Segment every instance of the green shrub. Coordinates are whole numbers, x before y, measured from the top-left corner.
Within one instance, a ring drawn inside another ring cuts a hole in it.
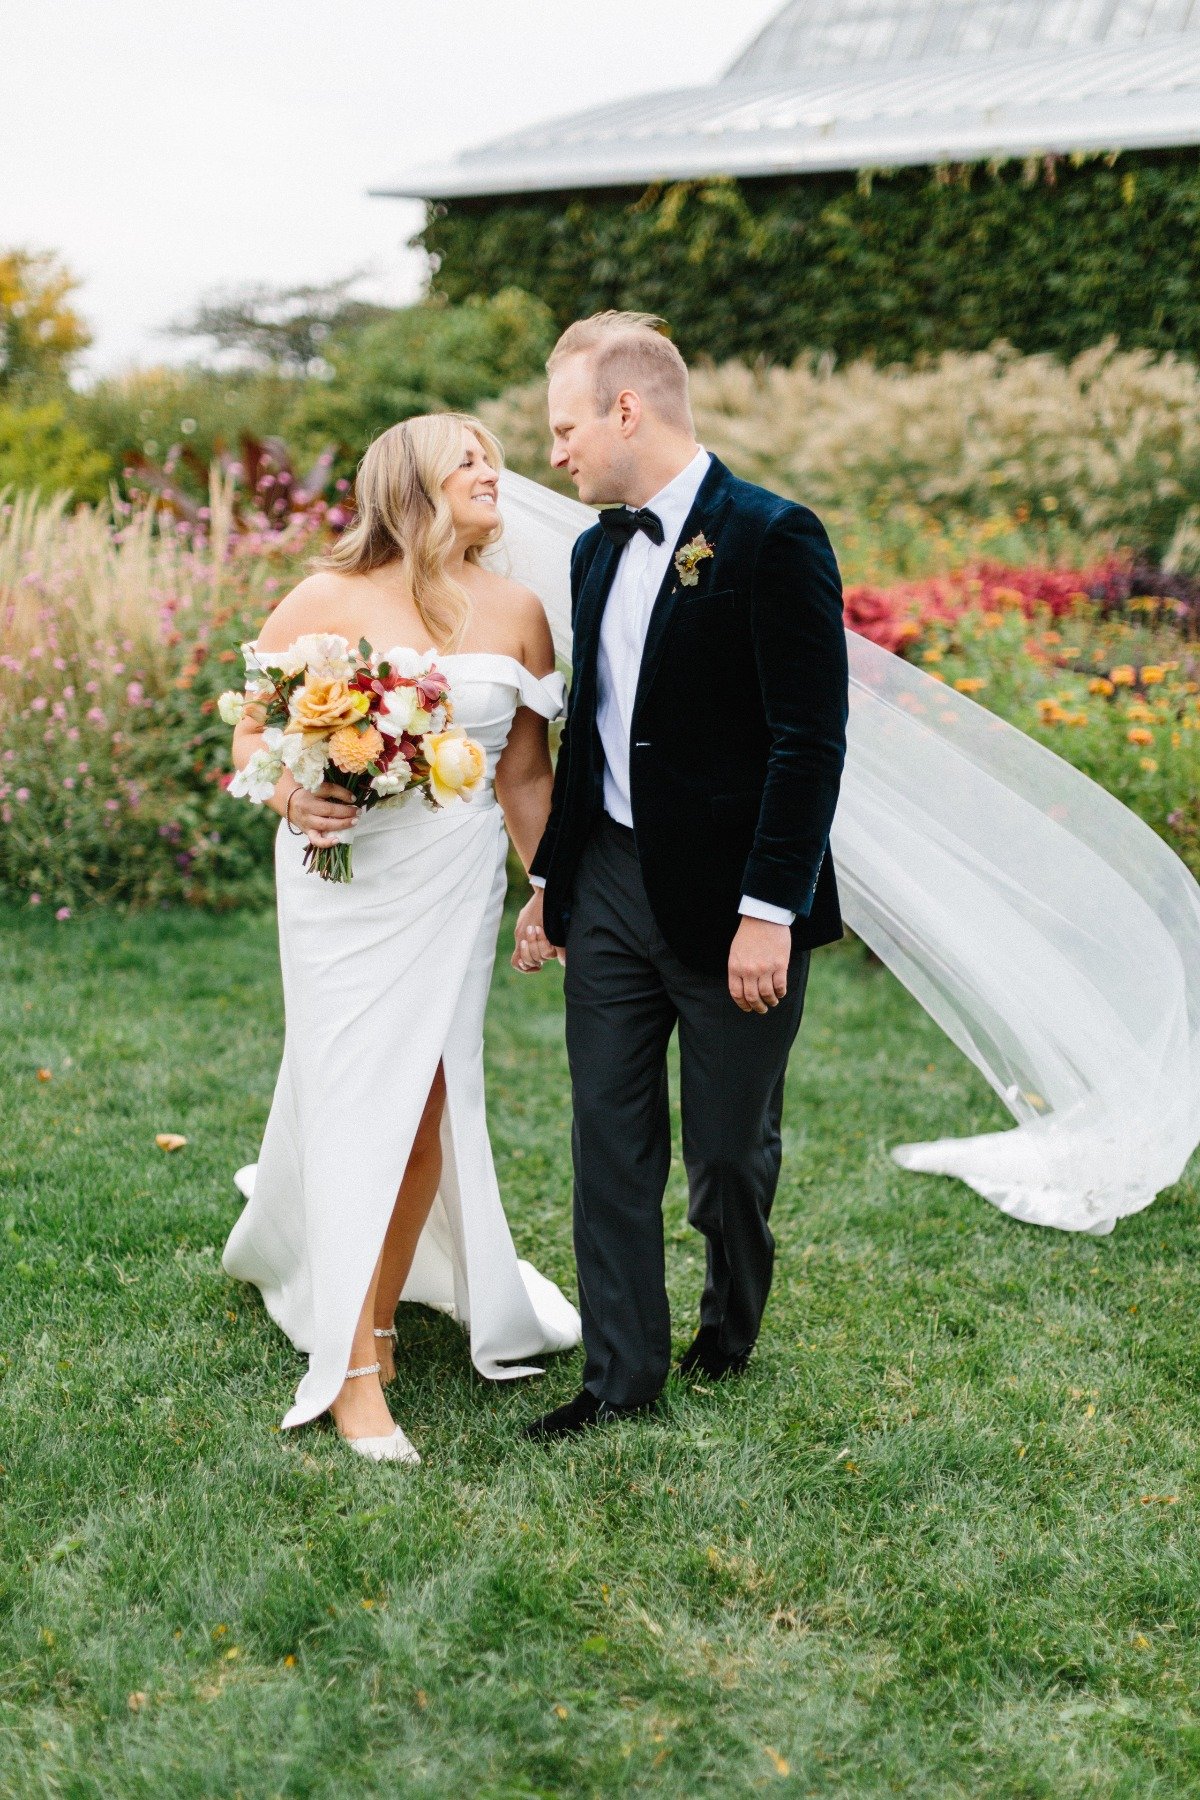
[[[867,177],[838,173],[760,180],[708,180],[633,191],[554,194],[433,205],[419,241],[437,261],[435,288],[455,302],[518,284],[546,301],[558,326],[605,307],[649,309],[666,316],[684,353],[790,362],[804,349],[904,361],[949,349],[984,349],[998,341],[1070,357],[1110,336],[1122,345],[1200,353],[1200,153],[1193,148],[954,170],[903,169]]]
[[[368,442],[397,421],[428,411],[467,410],[540,372],[555,336],[554,322],[546,305],[511,286],[487,299],[474,298],[457,307],[436,300],[399,310],[356,329],[334,334],[324,354],[333,371],[328,381],[310,381],[301,389],[284,434],[312,450],[333,442],[340,449],[343,469],[355,466]]]
[[[199,485],[205,486],[209,463],[223,449],[235,450],[243,436],[262,438],[279,432],[282,421],[295,403],[296,382],[279,374],[241,371],[216,372],[196,367],[155,367],[104,379],[71,400],[71,414],[92,441],[103,448],[118,473],[133,452],[160,463],[176,445],[192,452]]]
[[[0,488],[38,489],[47,495],[69,489],[77,500],[98,500],[104,493],[112,468],[109,457],[69,418],[62,401],[50,400],[31,406],[0,406]]]

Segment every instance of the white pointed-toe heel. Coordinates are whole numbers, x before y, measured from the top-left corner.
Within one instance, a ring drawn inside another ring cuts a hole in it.
[[[390,1435],[382,1436],[367,1436],[350,1438],[342,1434],[342,1440],[355,1453],[375,1462],[396,1462],[415,1466],[420,1464],[422,1458],[398,1424]],[[347,1370],[346,1380],[380,1374],[382,1365],[376,1363]]]

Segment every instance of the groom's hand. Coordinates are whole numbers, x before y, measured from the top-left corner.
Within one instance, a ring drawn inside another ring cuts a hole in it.
[[[743,1012],[763,1014],[777,1005],[787,992],[787,975],[792,946],[791,929],[785,926],[745,915],[733,941],[728,962],[728,985],[732,999]]]
[[[561,957],[561,951],[550,943],[545,933],[543,919],[544,898],[543,889],[537,888],[518,916],[515,931],[515,949],[511,961],[514,968],[522,972],[537,972],[545,962]]]

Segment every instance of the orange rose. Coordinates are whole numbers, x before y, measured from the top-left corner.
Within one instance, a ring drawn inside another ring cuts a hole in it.
[[[327,736],[361,718],[369,709],[370,701],[368,695],[350,688],[344,679],[315,678],[308,674],[302,687],[293,694],[289,709],[291,717],[288,730],[303,732],[307,738]]]
[[[375,726],[369,724],[364,730],[352,725],[339,728],[329,739],[329,756],[334,765],[344,773],[351,775],[363,772],[383,753],[384,739]]]

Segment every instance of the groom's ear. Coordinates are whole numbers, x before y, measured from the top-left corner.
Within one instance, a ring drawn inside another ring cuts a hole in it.
[[[625,389],[619,393],[614,403],[614,408],[622,434],[628,437],[636,431],[643,416],[642,400],[635,390]]]

